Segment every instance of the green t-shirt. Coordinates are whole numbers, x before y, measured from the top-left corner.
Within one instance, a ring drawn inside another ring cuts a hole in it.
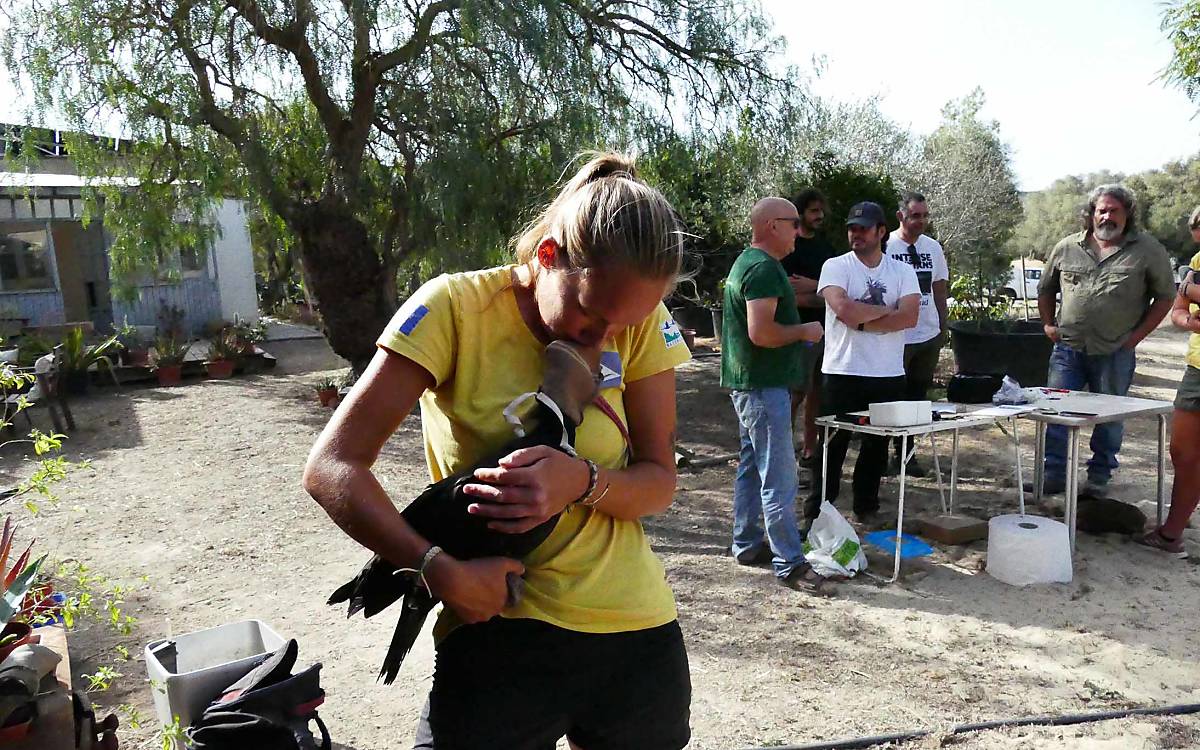
[[[722,334],[721,387],[737,390],[748,390],[772,387],[803,388],[810,372],[808,348],[801,342],[775,348],[760,347],[750,342],[747,323],[747,300],[779,297],[774,320],[781,325],[800,324],[795,296],[780,262],[758,248],[747,248],[734,262],[725,283]]]

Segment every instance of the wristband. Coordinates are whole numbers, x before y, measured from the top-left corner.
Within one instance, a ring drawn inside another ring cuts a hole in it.
[[[425,577],[425,570],[427,567],[437,555],[443,552],[442,548],[436,545],[432,545],[424,554],[416,571],[416,576],[428,591],[430,591],[429,585]]]
[[[589,459],[580,457],[587,466],[589,473],[588,485],[584,492],[572,503],[574,504],[593,505],[600,499],[591,500],[592,496],[595,492],[597,487],[599,476],[599,468],[595,462]]]

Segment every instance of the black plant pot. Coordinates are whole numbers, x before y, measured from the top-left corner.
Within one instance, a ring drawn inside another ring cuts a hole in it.
[[[1045,386],[1047,382],[1048,365],[1053,343],[1044,333],[1042,325],[1039,321],[954,321],[950,323],[951,341],[957,372],[964,374],[1010,376],[1024,387]]]
[[[713,316],[709,309],[698,305],[684,305],[672,309],[671,312],[674,319],[680,328],[689,328],[695,331],[697,337],[710,337],[714,335]]]

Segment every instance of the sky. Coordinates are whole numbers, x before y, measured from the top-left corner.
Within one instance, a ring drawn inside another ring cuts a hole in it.
[[[896,122],[921,134],[937,128],[943,104],[982,86],[988,100],[983,115],[1000,123],[1001,137],[1012,147],[1015,173],[1021,190],[1041,190],[1062,176],[1107,170],[1132,174],[1200,153],[1200,118],[1195,117],[1198,108],[1179,91],[1158,79],[1172,52],[1160,27],[1160,0],[856,0],[853,4],[808,0],[763,0],[764,7],[787,42],[787,60],[812,74],[819,58],[822,72],[811,82],[816,93],[840,101],[879,96],[882,111]],[[0,122],[22,121],[23,108],[7,76],[0,76]],[[52,120],[42,124],[51,127],[63,124]]]
[[[1200,118],[1196,118],[1197,107],[1182,92],[1157,79],[1171,57],[1171,45],[1159,28],[1161,7],[1157,0],[914,0],[903,1],[857,0],[852,4],[806,0],[763,0],[763,6],[788,44],[788,61],[812,72],[814,58],[824,58],[824,71],[813,83],[815,93],[841,101],[881,96],[881,110],[894,121],[922,134],[937,128],[943,104],[982,86],[988,101],[982,115],[999,122],[1001,137],[1012,147],[1014,168],[1021,190],[1041,190],[1062,176],[1107,170],[1131,174],[1200,153]]]

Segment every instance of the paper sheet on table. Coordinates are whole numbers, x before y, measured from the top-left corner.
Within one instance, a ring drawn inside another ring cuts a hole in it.
[[[971,412],[971,416],[1010,417],[1031,412],[1038,408],[1036,404],[1024,404],[1022,405],[1003,405],[990,407]]]
[[[956,404],[949,402],[933,402],[931,405],[931,412],[945,414],[954,414],[957,410]]]

